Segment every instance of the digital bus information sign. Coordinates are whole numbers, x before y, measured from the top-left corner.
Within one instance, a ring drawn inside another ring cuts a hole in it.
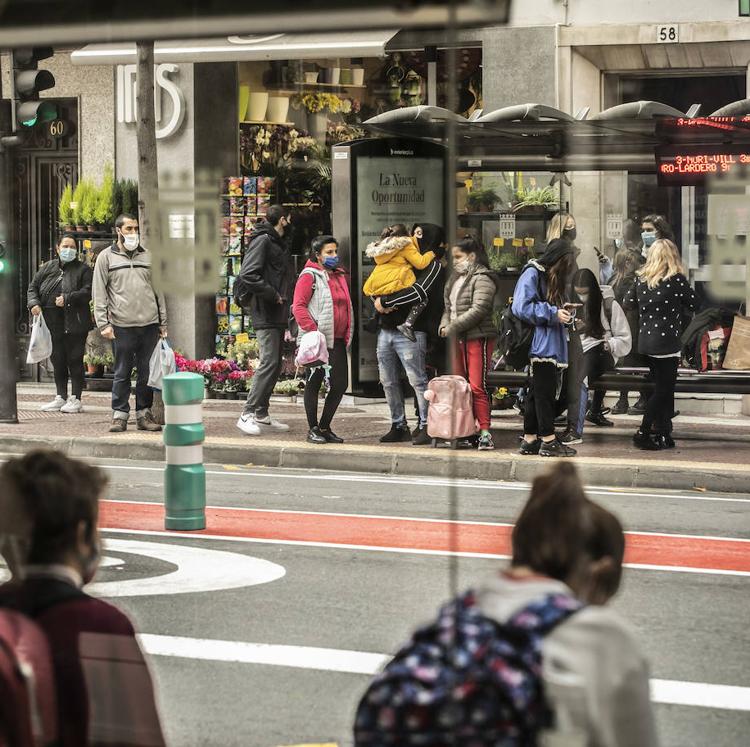
[[[735,144],[725,145],[697,146],[689,145],[673,147],[664,147],[656,149],[656,167],[658,184],[665,186],[691,186],[704,184],[707,176],[736,175],[746,170],[750,164],[750,143],[742,145]]]

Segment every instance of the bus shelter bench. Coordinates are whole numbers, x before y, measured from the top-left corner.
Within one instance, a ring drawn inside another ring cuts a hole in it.
[[[750,371],[720,371],[700,372],[693,369],[679,368],[675,392],[686,393],[706,393],[750,395]],[[608,391],[650,391],[654,385],[648,378],[648,368],[620,368],[602,375],[589,388]],[[489,385],[498,387],[515,388],[526,386],[528,377],[527,373],[522,371],[489,371],[486,378]]]

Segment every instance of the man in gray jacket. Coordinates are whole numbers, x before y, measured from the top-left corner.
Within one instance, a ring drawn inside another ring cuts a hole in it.
[[[137,368],[136,407],[137,426],[139,430],[160,431],[162,427],[155,423],[150,411],[153,401],[153,391],[148,387],[149,365],[151,356],[159,338],[167,336],[167,320],[164,296],[153,288],[151,276],[151,254],[139,244],[138,220],[133,215],[121,214],[116,220],[117,241],[98,256],[94,271],[93,292],[95,322],[103,337],[113,341],[115,371],[112,392],[113,419],[109,432],[122,432],[126,430],[130,409],[130,383],[132,368]]]

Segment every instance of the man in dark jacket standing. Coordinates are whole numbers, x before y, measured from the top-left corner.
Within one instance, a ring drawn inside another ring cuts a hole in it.
[[[259,435],[265,431],[288,432],[289,426],[271,418],[268,411],[270,398],[281,371],[284,334],[288,327],[290,307],[294,284],[294,275],[290,254],[283,240],[284,234],[291,222],[290,211],[280,205],[271,205],[265,219],[257,223],[251,234],[250,242],[245,252],[239,277],[237,281],[240,285],[243,306],[249,310],[259,347],[260,364],[252,380],[252,385],[242,413],[236,425],[246,435]]]

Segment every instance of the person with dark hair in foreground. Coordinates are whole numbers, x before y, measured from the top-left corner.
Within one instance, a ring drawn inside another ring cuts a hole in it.
[[[6,499],[20,517],[13,524],[22,528],[23,536],[16,536],[12,580],[0,587],[0,606],[24,613],[35,620],[46,635],[51,650],[57,694],[60,747],[81,747],[102,744],[157,747],[164,744],[151,678],[130,620],[114,606],[86,594],[83,587],[94,579],[102,550],[97,526],[99,501],[108,483],[102,470],[50,450],[38,450],[8,461],[0,469],[0,479]]]
[[[511,566],[476,590],[469,591],[444,606],[437,621],[421,629],[372,682],[358,706],[353,739],[358,747],[383,745],[447,747],[451,745],[585,745],[589,747],[656,747],[658,740],[650,701],[648,664],[630,627],[606,605],[620,587],[625,543],[623,529],[616,516],[587,498],[574,465],[560,461],[534,480],[531,493],[513,530]]]

